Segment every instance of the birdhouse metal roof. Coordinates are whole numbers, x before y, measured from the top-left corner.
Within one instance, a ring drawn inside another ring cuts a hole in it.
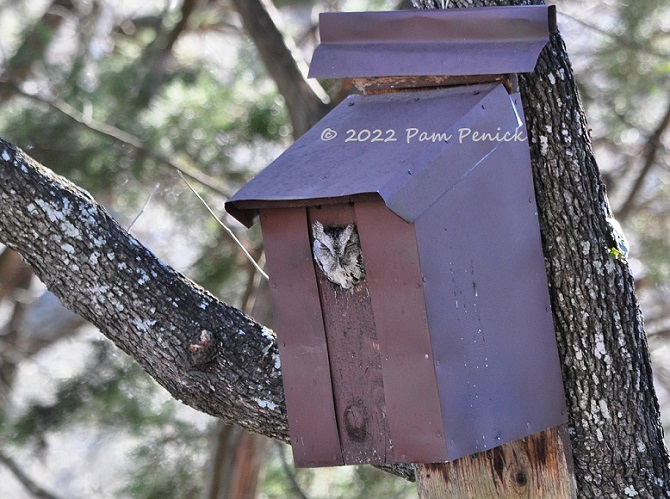
[[[323,78],[439,75],[443,76],[501,74],[533,71],[540,52],[549,39],[549,34],[557,32],[554,6],[537,5],[438,10],[410,10],[386,12],[325,13],[320,15],[319,28],[321,43],[315,52],[311,63],[309,76]]]
[[[382,198],[389,209],[404,220],[412,222],[444,193],[450,189],[497,148],[510,142],[526,140],[518,93],[509,95],[502,84],[483,84],[417,92],[409,92],[363,96],[350,96],[238,192],[226,205],[227,211],[244,224],[251,226],[259,208],[319,204],[365,197]]]

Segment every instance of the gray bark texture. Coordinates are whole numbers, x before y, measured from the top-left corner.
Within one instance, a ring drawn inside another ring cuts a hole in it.
[[[12,145],[0,140],[0,241],[20,253],[36,274],[65,305],[94,324],[123,350],[132,356],[176,398],[200,410],[253,431],[284,440],[288,437],[278,356],[273,333],[255,322],[239,310],[224,304],[161,261],[122,228],[87,193],[38,164]]]
[[[643,321],[635,294],[634,281],[628,263],[611,255],[608,250],[615,245],[607,219],[612,217],[604,186],[592,153],[586,122],[562,40],[557,35],[540,58],[535,74],[522,78],[521,82],[532,152],[535,184],[551,298],[570,416],[570,432],[578,489],[582,497],[621,497],[621,493],[638,494],[644,497],[666,497],[670,495],[670,476],[659,407],[654,390],[651,367]]]

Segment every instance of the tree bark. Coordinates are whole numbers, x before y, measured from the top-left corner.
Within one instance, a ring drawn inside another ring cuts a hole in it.
[[[527,124],[546,266],[570,419],[569,426],[579,497],[666,497],[670,495],[669,457],[664,442],[642,317],[635,294],[633,277],[627,261],[612,256],[609,251],[614,244],[611,226],[607,220],[612,214],[591,146],[588,127],[564,44],[560,35],[554,35],[542,53],[534,72],[519,78]],[[532,4],[541,2],[504,0],[483,2],[456,0],[457,6]],[[440,2],[414,0],[416,7],[433,8],[441,6]]]
[[[636,491],[643,496],[661,497],[670,494],[667,450],[664,444],[659,408],[653,385],[652,373],[643,321],[635,293],[633,277],[628,263],[611,255],[608,250],[613,246],[611,227],[607,221],[612,215],[602,181],[591,149],[589,133],[572,72],[562,40],[556,36],[540,58],[535,74],[522,78],[522,93],[526,105],[536,190],[546,263],[570,417],[570,430],[579,490],[586,496],[598,497]]]
[[[88,194],[41,166],[9,144],[0,140],[0,241],[20,253],[36,274],[65,305],[93,323],[126,352],[136,358],[145,369],[175,397],[198,409],[249,429],[275,438],[288,439],[278,356],[273,333],[238,310],[222,303],[161,261],[118,225]]]

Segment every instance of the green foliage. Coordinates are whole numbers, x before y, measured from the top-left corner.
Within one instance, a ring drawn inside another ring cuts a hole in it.
[[[612,140],[616,140],[618,136],[633,127],[645,127],[645,111],[655,111],[649,107],[650,102],[658,102],[658,97],[667,92],[668,57],[670,56],[670,47],[665,40],[663,23],[670,9],[667,2],[660,0],[641,0],[637,2],[627,3],[621,2],[612,6],[615,11],[615,16],[607,30],[607,36],[603,35],[589,67],[589,75],[580,79],[580,83],[585,87],[586,103],[596,105],[602,110],[607,132]]]
[[[109,341],[99,340],[91,343],[92,352],[87,364],[81,373],[62,382],[56,387],[51,403],[35,402],[29,405],[26,411],[6,420],[1,433],[3,439],[12,438],[16,444],[29,443],[39,449],[45,445],[46,435],[51,432],[70,430],[81,424],[91,424],[104,428],[114,428],[123,427],[125,432],[134,435],[142,435],[148,427],[163,427],[174,421],[176,403],[172,401],[156,404],[150,402],[157,397],[159,386],[146,376],[138,365],[126,356],[118,353]]]
[[[577,75],[584,90],[583,96],[592,127],[595,152],[607,183],[612,206],[626,231],[631,231],[633,244],[629,258],[637,262],[637,278],[656,285],[666,281],[670,241],[667,237],[668,216],[670,205],[666,186],[670,180],[663,151],[667,149],[667,132],[660,135],[661,142],[656,144],[654,136],[670,103],[670,45],[668,41],[666,24],[670,11],[670,4],[663,0],[641,0],[636,2],[621,2],[599,7],[605,14],[602,19],[588,20],[607,30],[593,33],[599,35],[587,74]],[[636,194],[632,189],[639,178],[643,182]],[[627,203],[629,207],[623,215],[618,211]],[[655,159],[649,156],[654,147],[658,150]],[[652,161],[645,171],[644,166],[647,161]]]
[[[132,458],[132,464],[128,468],[127,483],[118,490],[118,494],[122,497],[128,497],[152,499],[198,497],[203,486],[207,455],[206,448],[206,439],[199,435],[197,440],[189,440],[188,432],[182,432],[171,437],[149,441],[135,449]]]
[[[228,185],[231,193],[247,179],[247,165],[238,165],[236,159],[240,152],[288,137],[287,116],[273,86],[263,85],[262,68],[254,59],[244,56],[239,59],[234,72],[224,76],[198,61],[180,61],[166,73],[147,108],[141,98],[152,63],[145,58],[152,39],[143,29],[134,38],[117,38],[113,49],[96,61],[80,61],[68,69],[69,73],[53,79],[69,83],[55,86],[50,92],[94,121],[111,125],[136,137],[149,149],[170,158],[180,159]],[[21,103],[0,110],[0,134],[28,149],[40,161],[91,191],[95,197],[107,196],[112,203],[117,194],[123,192],[127,201],[133,197],[128,194],[143,190],[145,183],[174,177],[174,171],[144,153],[102,136],[49,107],[23,99]],[[141,194],[135,200],[137,206],[142,198]]]

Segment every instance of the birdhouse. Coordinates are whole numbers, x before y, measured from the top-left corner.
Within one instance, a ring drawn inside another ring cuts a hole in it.
[[[348,97],[241,190],[225,206],[230,213],[248,227],[259,217],[265,246],[292,445],[296,466],[452,461],[565,423],[567,418],[544,264],[522,104],[513,73],[531,71],[553,28],[553,9],[540,6],[429,11],[322,14],[320,21],[321,42],[310,68],[314,77],[352,78],[366,93]]]

